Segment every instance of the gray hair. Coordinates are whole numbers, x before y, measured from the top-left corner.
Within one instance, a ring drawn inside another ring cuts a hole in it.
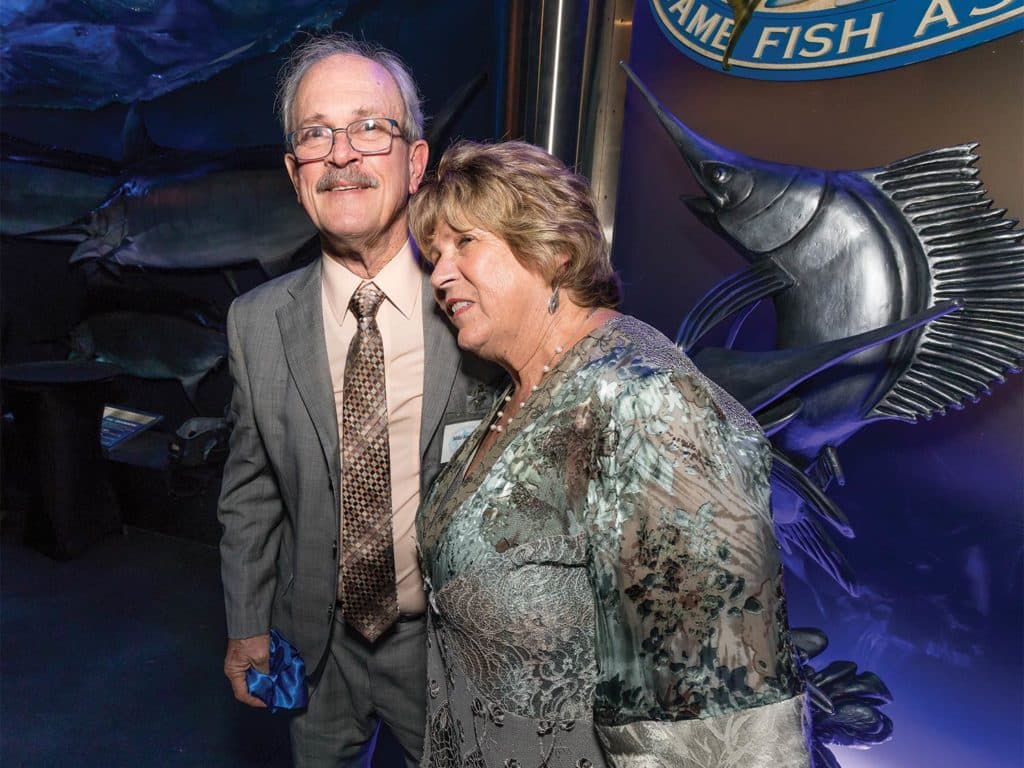
[[[358,40],[344,32],[308,38],[292,52],[279,74],[275,108],[285,134],[289,133],[294,129],[291,112],[300,82],[311,67],[318,62],[335,55],[352,55],[367,59],[384,68],[395,81],[404,105],[404,114],[399,120],[399,126],[404,138],[410,142],[423,138],[423,118],[420,94],[412,74],[398,55],[376,43]]]

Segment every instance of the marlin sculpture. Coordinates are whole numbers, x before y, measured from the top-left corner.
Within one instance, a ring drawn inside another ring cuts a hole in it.
[[[685,317],[676,341],[688,353],[711,327],[735,315],[725,348],[706,348],[693,355],[696,364],[758,416],[773,440],[773,511],[782,547],[802,550],[850,593],[857,594],[856,578],[826,530],[851,538],[854,532],[842,512],[824,493],[831,481],[845,482],[835,448],[868,424],[889,418],[912,423],[976,401],[1008,373],[1019,372],[1024,347],[1024,232],[988,199],[976,172],[975,143],[930,151],[876,169],[834,172],[761,161],[715,145],[692,131],[666,110],[626,65],[622,65],[673,140],[706,196],[685,201],[691,211],[733,245],[752,265],[711,289]],[[774,300],[777,349],[760,353],[731,348],[747,315],[765,297]]]

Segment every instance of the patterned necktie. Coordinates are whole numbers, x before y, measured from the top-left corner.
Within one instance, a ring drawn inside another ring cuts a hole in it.
[[[372,643],[398,618],[393,542],[390,462],[383,345],[375,315],[385,295],[374,283],[363,283],[353,295],[349,307],[358,320],[358,328],[347,354],[343,386],[341,516],[341,563],[338,595],[345,621]]]

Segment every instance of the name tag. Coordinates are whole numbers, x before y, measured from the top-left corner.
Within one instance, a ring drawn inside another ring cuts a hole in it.
[[[483,419],[476,419],[451,423],[444,426],[440,461],[442,465],[447,463],[480,423]]]

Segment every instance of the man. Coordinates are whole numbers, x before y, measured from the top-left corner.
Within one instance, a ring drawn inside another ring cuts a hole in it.
[[[414,518],[419,499],[468,428],[490,404],[489,370],[477,361],[460,358],[451,330],[436,308],[407,231],[406,208],[425,171],[428,154],[415,82],[392,53],[339,35],[310,40],[294,53],[282,76],[278,105],[287,140],[285,164],[299,201],[319,231],[323,254],[319,262],[266,284],[235,301],[228,316],[233,429],[220,500],[222,570],[229,637],[224,667],[236,699],[255,707],[263,704],[247,692],[245,673],[251,666],[266,672],[271,626],[297,647],[307,666],[310,705],[291,722],[292,752],[297,767],[367,764],[380,722],[387,723],[412,767],[422,750],[426,688],[424,615],[426,603],[416,557]]]

